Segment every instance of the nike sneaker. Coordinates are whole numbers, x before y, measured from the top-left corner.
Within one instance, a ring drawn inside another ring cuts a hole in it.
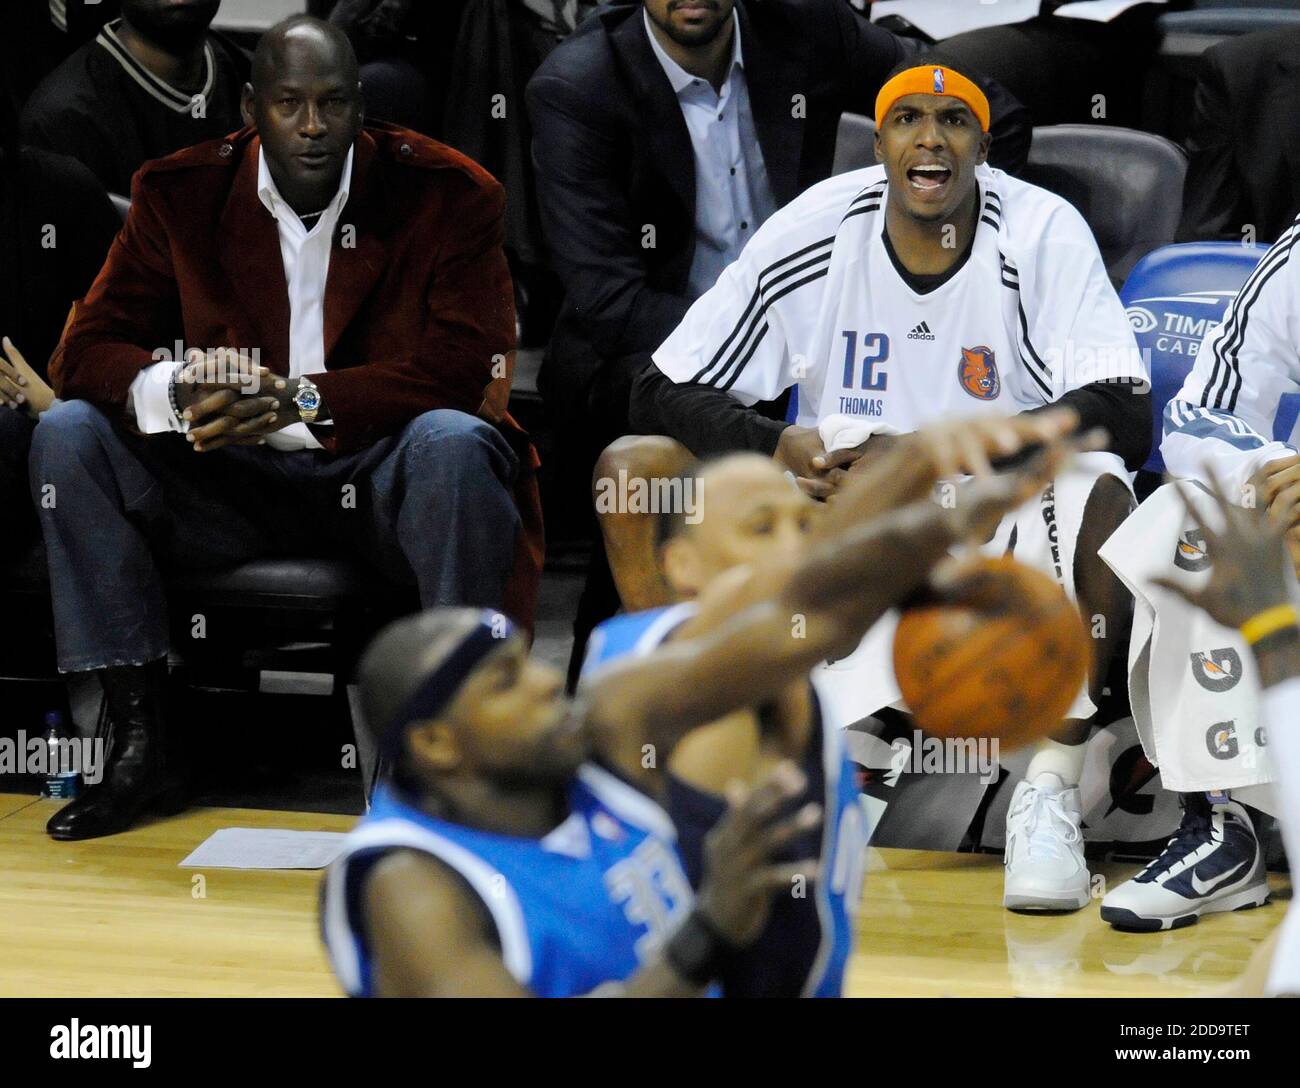
[[[1079,788],[1066,786],[1056,774],[1042,773],[1032,781],[1021,781],[1016,787],[1007,816],[1004,882],[1004,907],[1016,911],[1071,911],[1080,909],[1088,903],[1090,896],[1090,879],[1084,856]]]
[[[1229,799],[1214,804],[1205,793],[1183,794],[1183,820],[1162,853],[1135,877],[1113,889],[1103,899],[1100,917],[1117,928],[1141,931],[1158,931],[1193,925],[1202,914],[1231,911],[1263,905],[1269,896],[1264,855],[1250,812],[1244,806]]]

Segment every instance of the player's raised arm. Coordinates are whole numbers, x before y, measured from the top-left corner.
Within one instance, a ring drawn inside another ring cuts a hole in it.
[[[806,559],[785,577],[778,571],[744,572],[720,579],[701,597],[699,614],[680,636],[644,657],[622,659],[593,675],[585,688],[585,712],[602,756],[627,776],[644,782],[643,745],[652,744],[663,757],[687,731],[743,706],[757,706],[776,695],[822,660],[848,652],[882,614],[918,588],[952,544],[983,531],[1043,485],[1062,464],[1067,450],[1059,440],[1010,473],[973,483],[953,510],[926,500],[848,526],[813,545]],[[851,506],[856,492],[873,484],[866,479],[856,481],[847,498]]]

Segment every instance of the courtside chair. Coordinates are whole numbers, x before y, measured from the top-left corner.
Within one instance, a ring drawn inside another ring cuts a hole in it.
[[[1141,258],[1119,292],[1139,346],[1149,362],[1152,381],[1153,448],[1144,470],[1161,475],[1165,470],[1160,450],[1164,409],[1169,400],[1174,397],[1194,363],[1204,332],[1222,320],[1225,310],[1267,250],[1266,246],[1224,242],[1192,242],[1164,246]],[[1277,418],[1274,437],[1288,439],[1300,406],[1300,395],[1287,394]]]

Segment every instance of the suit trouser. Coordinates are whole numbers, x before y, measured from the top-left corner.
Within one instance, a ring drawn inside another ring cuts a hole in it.
[[[266,446],[230,446],[199,454],[178,434],[139,437],[115,425],[89,403],[74,400],[54,406],[35,429],[29,461],[31,492],[41,523],[48,559],[60,672],[155,661],[170,649],[163,577],[170,570],[223,567],[270,555],[351,556],[369,564],[394,581],[415,581],[423,604],[498,607],[512,563],[520,520],[510,492],[518,466],[516,456],[495,427],[462,412],[436,409],[415,418],[399,435],[386,438],[359,452],[334,456],[319,450],[278,451]]]
[[[27,467],[29,451],[36,422],[25,414],[7,407],[0,407],[0,510],[4,510],[4,529],[0,537],[0,559],[8,560],[25,554],[37,532],[36,520],[31,507]]]

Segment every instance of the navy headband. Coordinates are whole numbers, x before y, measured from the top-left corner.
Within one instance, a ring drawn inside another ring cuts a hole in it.
[[[485,610],[477,622],[446,657],[424,680],[403,706],[385,732],[382,747],[388,756],[397,756],[404,728],[412,722],[435,717],[453,698],[463,683],[479,664],[515,630],[513,624],[502,614]]]

